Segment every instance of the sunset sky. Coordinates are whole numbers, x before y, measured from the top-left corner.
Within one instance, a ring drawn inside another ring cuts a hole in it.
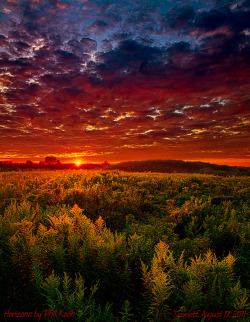
[[[0,160],[23,161],[27,160],[38,161],[49,155],[54,155],[63,162],[78,158],[88,162],[108,161],[113,162],[129,160],[158,159],[199,160],[213,163],[250,166],[250,135],[249,131],[250,99],[250,52],[249,48],[250,28],[250,1],[198,0],[179,0],[173,1],[161,0],[0,0]]]

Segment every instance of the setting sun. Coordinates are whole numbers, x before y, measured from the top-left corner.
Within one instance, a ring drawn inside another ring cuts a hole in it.
[[[231,322],[249,320],[250,304],[248,294],[250,289],[248,243],[249,232],[250,160],[249,128],[250,74],[249,44],[250,34],[250,0],[50,0],[0,0],[0,303],[0,320],[9,322],[18,317],[49,321],[181,321],[221,321]]]
[[[79,167],[81,165],[81,161],[80,160],[76,160],[75,163],[75,165]]]

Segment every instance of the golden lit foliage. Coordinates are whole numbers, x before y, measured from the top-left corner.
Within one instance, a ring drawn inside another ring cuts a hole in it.
[[[10,176],[5,173],[0,173],[0,268],[0,281],[1,285],[0,298],[4,306],[9,307],[18,299],[17,310],[30,304],[41,309],[76,309],[78,321],[90,319],[94,316],[96,320],[111,321],[172,321],[174,309],[183,312],[204,309],[208,312],[224,310],[249,310],[248,294],[249,284],[249,261],[248,257],[249,241],[249,178],[230,178],[201,175],[191,175],[136,173],[132,174],[115,171],[86,172],[79,170],[66,173],[49,171],[15,172]]]

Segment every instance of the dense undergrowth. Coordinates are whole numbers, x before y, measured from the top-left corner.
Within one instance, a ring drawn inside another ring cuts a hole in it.
[[[250,179],[242,177],[217,177],[205,175],[152,174],[148,173],[136,174],[107,171],[88,172],[84,171],[36,171],[0,173],[0,291],[1,321],[7,309],[12,312],[59,311],[74,312],[73,321],[208,321],[201,313],[222,313],[220,320],[227,320],[224,311],[239,312],[235,320],[247,321],[249,281],[249,221]],[[176,313],[194,312],[199,310],[199,317],[176,318]],[[57,315],[43,318],[48,321],[70,321]]]

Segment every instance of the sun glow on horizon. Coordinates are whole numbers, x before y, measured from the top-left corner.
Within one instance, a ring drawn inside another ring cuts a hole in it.
[[[76,159],[75,164],[77,167],[81,166],[82,163],[81,160],[77,160]]]

